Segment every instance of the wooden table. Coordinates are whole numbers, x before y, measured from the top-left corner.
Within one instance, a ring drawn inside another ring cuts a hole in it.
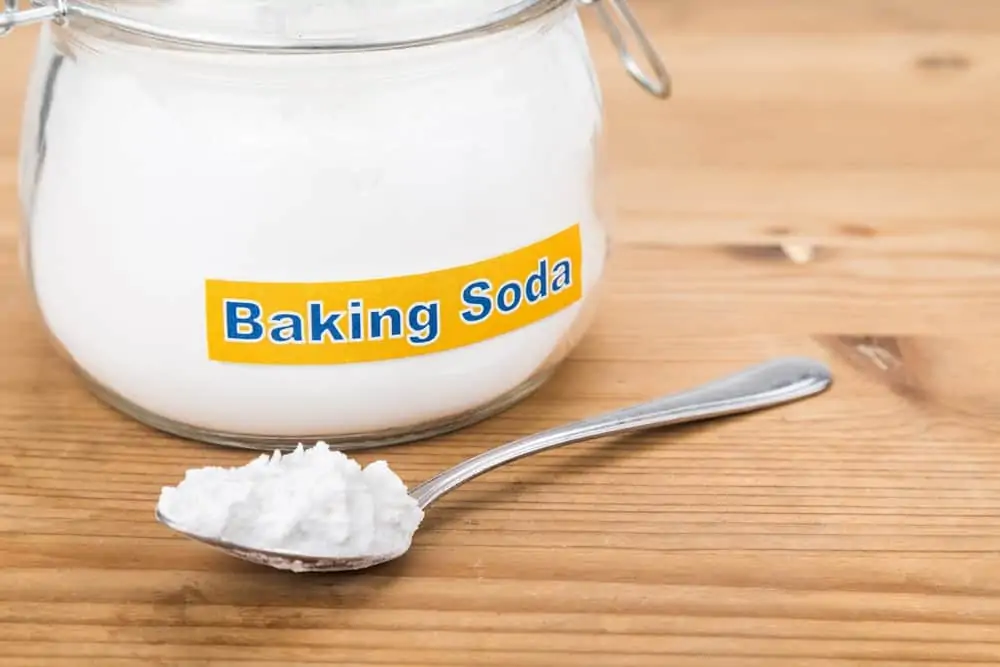
[[[93,399],[47,345],[17,264],[15,141],[34,29],[21,29],[1,41],[0,216],[0,445],[0,663],[6,667],[390,665],[779,667],[805,665],[997,664],[1000,660],[1000,285],[1000,3],[984,0],[633,0],[675,75],[675,99],[658,103],[626,78],[603,35],[593,31],[594,51],[607,96],[610,147],[619,191],[617,241],[608,299],[590,336],[553,382],[511,412],[453,436],[357,456],[364,462],[383,456],[411,483],[491,445],[543,428],[693,384],[772,356],[804,353],[827,361],[836,373],[836,387],[821,397],[770,412],[613,443],[583,444],[520,463],[465,486],[431,512],[409,556],[385,567],[358,575],[306,578],[264,570],[221,556],[169,533],[151,518],[158,491],[194,465],[243,463],[248,455],[166,437],[133,423]]]

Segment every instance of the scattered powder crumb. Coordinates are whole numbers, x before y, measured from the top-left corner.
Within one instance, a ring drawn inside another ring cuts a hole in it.
[[[242,546],[322,557],[347,557],[406,552],[424,513],[408,494],[406,486],[384,461],[376,461],[363,468],[357,462],[338,451],[331,450],[325,441],[307,449],[300,445],[290,454],[262,455],[245,466],[232,468],[208,467],[188,470],[180,484],[162,488],[158,506],[161,513],[180,528],[200,536],[228,541]]]
[[[797,264],[804,264],[809,262],[814,258],[815,252],[814,246],[808,243],[799,242],[795,243],[789,242],[781,244],[782,249],[786,256],[793,262]]]

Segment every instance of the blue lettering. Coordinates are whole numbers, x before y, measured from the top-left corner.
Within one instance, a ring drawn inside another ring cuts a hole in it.
[[[539,261],[538,269],[536,273],[530,273],[525,285],[525,296],[527,301],[532,304],[548,296],[548,284],[546,279],[548,272],[548,259],[544,258]]]
[[[520,283],[516,281],[510,281],[501,286],[497,293],[497,307],[499,311],[506,314],[515,311],[520,306],[522,299],[522,289]]]
[[[356,341],[364,339],[363,302],[360,300],[351,300],[348,304],[348,309],[350,321],[350,336],[352,340]]]
[[[369,334],[371,339],[375,340],[379,340],[384,337],[383,330],[384,319],[388,318],[389,322],[389,329],[388,338],[400,338],[403,334],[403,315],[399,308],[392,306],[381,309],[372,309],[369,313]]]
[[[562,259],[553,266],[552,292],[557,293],[570,286],[572,281],[572,271],[571,264],[569,259]]]
[[[256,341],[261,340],[264,334],[264,326],[260,323],[261,307],[258,303],[251,301],[239,301],[226,299],[224,303],[225,341]]]
[[[269,333],[269,337],[271,341],[277,344],[296,343],[301,343],[304,341],[303,330],[303,322],[300,314],[291,312],[282,312],[271,315],[268,321],[272,327]]]
[[[419,303],[412,305],[408,311],[408,323],[411,334],[408,339],[412,345],[424,345],[434,342],[438,337],[440,332],[439,315],[439,302],[435,301],[427,303]]]
[[[337,324],[343,313],[335,311],[325,314],[323,312],[323,306],[322,302],[309,302],[309,338],[311,343],[322,343],[327,335],[335,342],[345,341],[345,339]]]
[[[468,307],[459,314],[465,322],[472,324],[479,322],[490,316],[492,309],[492,300],[488,295],[483,297],[483,292],[488,292],[492,287],[490,280],[479,280],[467,284],[462,292],[462,300]]]

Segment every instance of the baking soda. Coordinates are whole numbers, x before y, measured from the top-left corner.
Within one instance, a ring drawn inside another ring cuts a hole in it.
[[[423,517],[423,512],[409,495],[403,481],[382,461],[373,462],[363,468],[354,460],[320,442],[307,450],[301,445],[289,454],[262,455],[247,465],[233,468],[207,467],[189,470],[178,486],[162,488],[158,509],[172,523],[186,532],[251,548],[330,558],[400,554],[406,551]]]
[[[607,253],[605,224],[597,210],[596,144],[601,128],[600,102],[580,21],[573,10],[560,10],[536,25],[428,48],[365,53],[289,55],[197,52],[97,39],[46,24],[32,86],[52,90],[42,124],[42,93],[31,94],[24,139],[27,149],[21,168],[24,206],[29,220],[27,259],[41,314],[62,348],[95,383],[159,420],[212,432],[309,439],[406,429],[476,410],[528,383],[564,356],[582,334]],[[416,274],[479,262],[535,243],[578,223],[582,247],[582,299],[553,315],[501,336],[447,351],[382,361],[325,365],[219,363],[207,357],[205,280],[296,282],[354,281]],[[343,19],[337,26],[367,26],[382,35],[392,31],[372,17],[372,2],[291,3],[272,32],[293,34],[301,25],[325,25],[316,18],[324,5]],[[257,8],[243,22],[248,29],[263,20],[257,10],[272,4],[232,2],[231,7]],[[437,1],[452,8],[468,20],[468,3]],[[491,0],[498,13],[513,6],[511,0]],[[213,6],[190,1],[179,8]]]

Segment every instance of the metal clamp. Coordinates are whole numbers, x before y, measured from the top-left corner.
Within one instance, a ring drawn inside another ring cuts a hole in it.
[[[4,36],[17,26],[35,23],[50,20],[61,22],[68,13],[68,8],[65,0],[54,0],[50,2],[41,0],[33,0],[31,8],[22,10],[18,6],[18,0],[4,0],[4,10],[0,16],[0,36]]]
[[[625,0],[580,0],[584,4],[594,6],[603,26],[617,49],[620,60],[632,78],[651,94],[662,99],[670,97],[672,88],[670,75],[656,50],[642,29],[638,21]],[[623,22],[628,33],[635,37],[644,56],[653,70],[652,77],[646,74],[633,55],[611,11],[606,7],[610,4],[614,14]]]

